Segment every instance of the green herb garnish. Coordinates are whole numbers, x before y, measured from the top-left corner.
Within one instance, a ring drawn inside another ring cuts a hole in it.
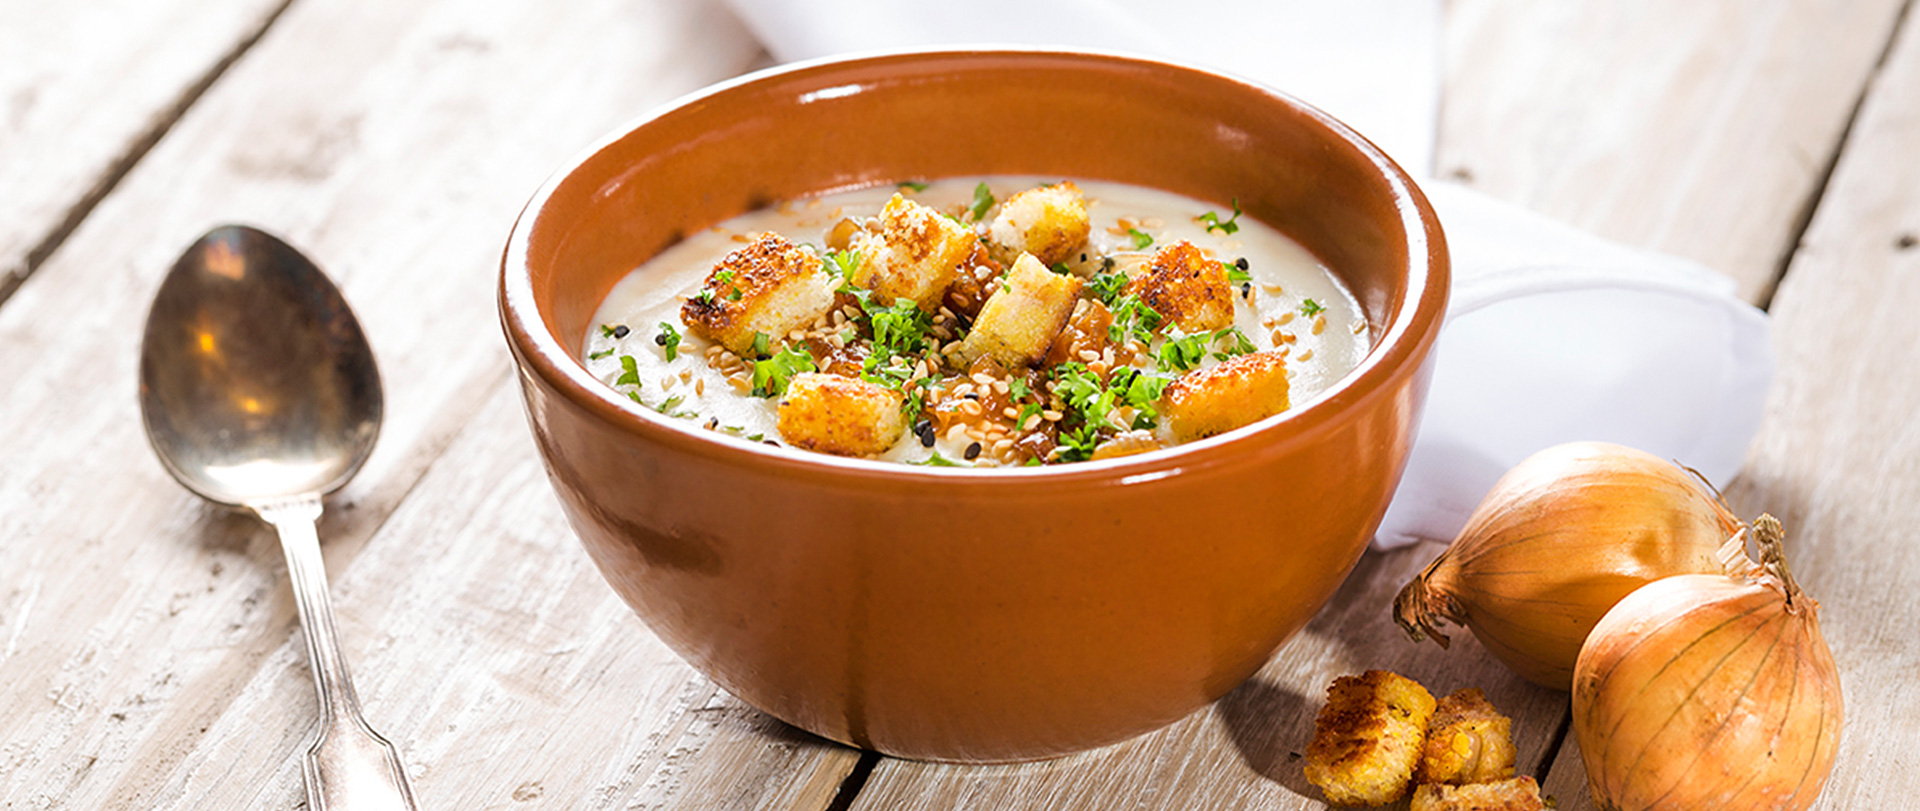
[[[1154,243],[1154,238],[1150,235],[1136,228],[1130,228],[1128,232],[1135,250],[1142,250],[1150,246]]]
[[[669,362],[676,360],[679,346],[682,340],[681,336],[673,326],[666,322],[659,322],[660,331],[655,337],[654,342],[663,348],[665,359]]]
[[[602,336],[608,338],[613,338],[615,330],[611,325],[603,324],[600,327]]]
[[[1120,343],[1132,338],[1145,343],[1150,342],[1155,331],[1163,321],[1163,317],[1137,296],[1129,294],[1118,297],[1111,307],[1113,320],[1109,327],[1109,340],[1114,343]]]
[[[614,385],[631,385],[636,386],[640,385],[636,359],[630,355],[621,355],[619,359],[623,372],[615,381]]]
[[[1208,211],[1195,219],[1206,225],[1206,229],[1209,233],[1216,232],[1229,235],[1236,233],[1239,229],[1237,218],[1242,214],[1235,196],[1232,200],[1233,215],[1225,220],[1221,220],[1216,212]]]
[[[945,458],[937,451],[933,451],[926,460],[918,462],[907,462],[910,464],[923,466],[944,467],[958,467],[963,466],[958,463]]]
[[[910,180],[897,183],[898,188],[910,190],[916,193],[923,192],[928,188],[929,184],[925,182]]]
[[[1224,268],[1229,282],[1233,284],[1239,284],[1251,281],[1252,278],[1249,272],[1241,269],[1233,263],[1221,262]]]
[[[997,201],[985,181],[976,186],[973,196],[973,202],[968,211],[972,221],[977,222],[983,219],[985,214]]]
[[[762,360],[755,361],[752,382],[752,395],[760,397],[772,397],[784,394],[794,376],[802,373],[815,371],[817,367],[811,354],[805,350],[794,346],[785,346],[779,353]]]
[[[1307,317],[1315,317],[1327,309],[1311,298],[1306,298],[1299,307],[1301,314]]]
[[[1130,281],[1124,273],[1102,273],[1094,276],[1087,287],[1091,295],[1109,307],[1113,306]]]
[[[1048,268],[1057,275],[1071,275],[1073,271],[1064,263],[1055,263]]]
[[[1062,461],[1085,461],[1090,460],[1100,441],[1098,426],[1092,423],[1087,423],[1074,430],[1061,432],[1058,439],[1058,459]]]
[[[825,255],[826,262],[825,267],[831,273],[842,278],[850,278],[858,269],[861,259],[860,254],[854,251],[829,250]]]
[[[766,333],[756,331],[754,337],[751,347],[751,351],[756,358],[765,358],[770,354],[769,337]]]
[[[605,358],[612,355],[615,351],[615,347],[609,347],[600,351],[588,354],[588,360],[596,360]]]

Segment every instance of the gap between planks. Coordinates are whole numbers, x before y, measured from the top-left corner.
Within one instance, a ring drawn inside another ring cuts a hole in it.
[[[1909,16],[1914,0],[1903,0],[1872,67],[1856,93],[1843,126],[1827,153],[1826,160],[1813,186],[1808,192],[1783,244],[1779,249],[1776,264],[1762,288],[1756,293],[1755,306],[1764,311],[1770,310],[1775,296],[1801,246],[1838,166],[1844,149],[1851,139],[1862,108],[1878,83]]]
[[[284,0],[198,78],[189,84],[116,156],[103,167],[92,185],[71,205],[58,223],[26,253],[18,266],[0,271],[0,306],[4,306],[18,289],[77,229],[80,225],[126,176],[234,64],[255,46],[291,6],[295,0]]]

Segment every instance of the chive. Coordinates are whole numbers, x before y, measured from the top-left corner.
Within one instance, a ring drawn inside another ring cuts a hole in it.
[[[1151,246],[1154,242],[1154,238],[1150,235],[1136,228],[1130,228],[1128,233],[1131,238],[1134,250],[1141,250]]]
[[[968,211],[973,221],[977,222],[983,219],[986,212],[993,206],[996,201],[994,196],[986,183],[982,182],[975,187],[972,205]]]

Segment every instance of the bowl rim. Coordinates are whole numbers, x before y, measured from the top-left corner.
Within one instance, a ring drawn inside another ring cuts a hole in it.
[[[1074,486],[1093,480],[1138,484],[1235,461],[1230,448],[1269,433],[1281,434],[1260,445],[1281,453],[1361,411],[1367,401],[1393,395],[1392,379],[1413,375],[1435,341],[1448,303],[1451,273],[1444,234],[1429,201],[1407,173],[1380,148],[1340,120],[1286,92],[1234,74],[1178,60],[1094,48],[973,45],[876,50],[784,63],[710,84],[659,104],[618,126],[569,158],[544,180],[516,217],[503,252],[497,290],[499,314],[509,347],[524,375],[535,375],[574,404],[640,438],[735,465],[758,467],[780,474],[834,473],[861,487],[913,488],[932,481],[948,486],[1012,481],[1023,487]],[[704,430],[699,424],[660,415],[621,396],[594,376],[551,332],[541,316],[529,269],[529,241],[551,198],[595,157],[651,122],[742,87],[894,61],[991,59],[1021,56],[1081,60],[1198,75],[1201,80],[1236,84],[1291,108],[1357,150],[1384,180],[1389,199],[1398,216],[1408,258],[1405,302],[1358,364],[1314,397],[1283,412],[1220,434],[1136,455],[1058,465],[999,467],[944,467],[847,457],[750,441]]]

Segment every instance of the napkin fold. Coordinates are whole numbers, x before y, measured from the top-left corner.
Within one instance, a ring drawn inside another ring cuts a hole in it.
[[[1405,475],[1373,544],[1384,549],[1424,539],[1451,540],[1498,476],[1538,449],[1573,440],[1610,440],[1681,461],[1722,485],[1738,471],[1758,423],[1774,365],[1766,315],[1735,297],[1733,280],[1686,260],[1621,246],[1450,183],[1422,180],[1448,238],[1454,274],[1453,298],[1435,353],[1431,393]],[[1168,58],[1244,76],[1313,103],[1363,133],[1419,179],[1430,173],[1439,97],[1439,0],[1211,0],[1204,4],[1170,4],[1154,0],[726,0],[775,58],[785,61],[876,49],[990,43],[1086,47]]]

